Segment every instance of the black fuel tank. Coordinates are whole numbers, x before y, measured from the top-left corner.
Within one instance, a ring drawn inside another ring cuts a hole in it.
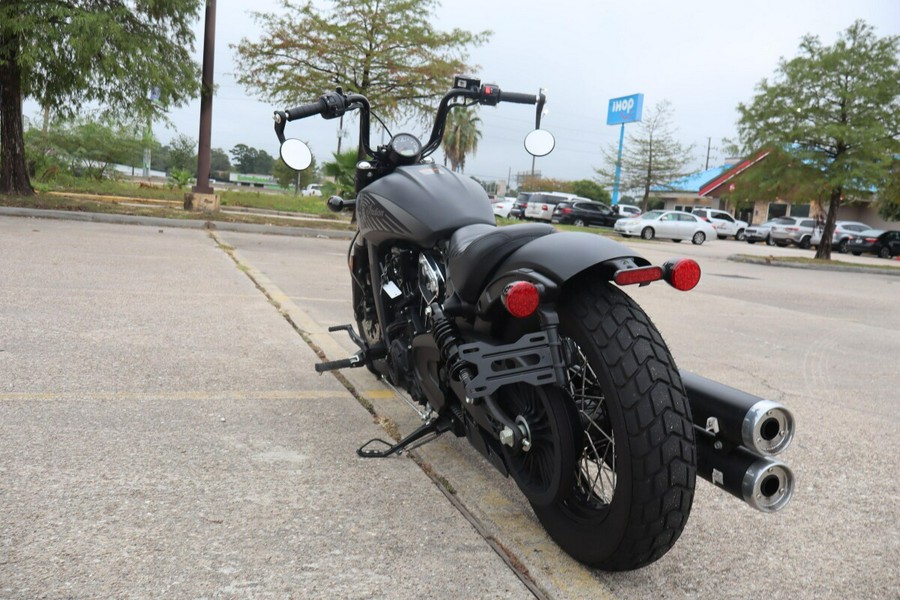
[[[423,247],[430,247],[456,230],[468,224],[495,224],[495,218],[487,194],[477,182],[438,165],[416,165],[397,168],[394,172],[379,179],[362,189],[357,197],[356,214],[361,234],[365,239],[377,245],[389,239],[410,240]]]

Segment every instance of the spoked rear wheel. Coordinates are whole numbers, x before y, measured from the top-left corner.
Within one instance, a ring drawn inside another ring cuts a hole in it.
[[[673,546],[686,524],[692,503],[696,469],[693,427],[678,370],[662,338],[645,313],[628,296],[607,283],[584,280],[568,291],[559,312],[568,368],[567,391],[578,412],[583,435],[572,493],[549,506],[532,505],[536,515],[555,541],[571,556],[592,566],[608,570],[631,570],[657,560]]]
[[[578,417],[563,391],[555,386],[534,386],[520,383],[501,388],[501,401],[507,414],[515,418],[517,426],[523,429],[529,442],[526,450],[513,450],[504,444],[503,451],[513,479],[532,504],[544,506],[554,503],[571,493],[575,476],[577,454],[580,450],[581,430]]]

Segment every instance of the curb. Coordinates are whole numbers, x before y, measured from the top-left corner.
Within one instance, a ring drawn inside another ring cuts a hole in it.
[[[862,266],[858,267],[854,267],[842,265],[801,263],[783,262],[776,259],[772,260],[767,257],[753,257],[742,255],[730,255],[726,259],[733,262],[753,264],[776,267],[829,271],[846,272],[869,274],[887,275],[900,277],[900,268],[886,268]]]
[[[141,225],[145,226],[228,231],[306,237],[345,239],[352,239],[354,232],[310,227],[293,227],[277,225],[264,225],[195,219],[173,219],[114,214],[8,207],[0,207],[0,216],[13,216],[117,224]]]

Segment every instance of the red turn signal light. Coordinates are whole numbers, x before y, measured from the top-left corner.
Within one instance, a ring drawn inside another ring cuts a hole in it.
[[[663,266],[663,278],[676,289],[683,291],[688,291],[694,288],[699,282],[701,275],[701,270],[699,264],[692,259],[686,258],[668,260]]]
[[[507,311],[513,316],[517,318],[524,318],[533,314],[537,309],[540,303],[540,294],[538,288],[532,283],[525,281],[518,281],[507,285],[501,295],[501,299]]]
[[[638,268],[624,269],[617,271],[614,276],[615,283],[620,286],[638,284],[645,285],[663,278],[663,268],[656,266],[647,266]]]

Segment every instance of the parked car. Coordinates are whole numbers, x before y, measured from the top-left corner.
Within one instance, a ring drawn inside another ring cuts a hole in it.
[[[847,244],[850,238],[873,228],[863,223],[850,221],[836,221],[834,231],[832,237],[832,248],[837,249],[841,253],[848,253]],[[815,231],[810,242],[812,246],[817,247],[821,244],[823,229],[820,228]]]
[[[521,192],[517,196],[508,216],[510,218],[523,219],[528,200],[532,194],[531,192]]]
[[[744,240],[750,244],[763,241],[768,245],[773,245],[774,243],[771,238],[771,227],[780,219],[777,217],[771,219],[764,223],[759,225],[751,225],[746,228],[744,234]]]
[[[740,241],[744,240],[745,231],[749,224],[745,221],[737,219],[727,212],[722,210],[706,208],[694,208],[692,211],[693,214],[711,223],[717,232],[717,236],[721,239],[731,236]]]
[[[301,195],[306,196],[322,197],[321,185],[319,184],[309,184],[301,191]]]
[[[641,215],[642,210],[638,207],[633,205],[617,203],[613,208],[619,215],[625,217],[630,218],[634,218]]]
[[[614,226],[614,230],[626,237],[638,235],[647,240],[657,237],[671,239],[677,242],[684,240],[690,240],[697,245],[703,244],[707,239],[716,239],[717,233],[712,224],[692,214],[681,211],[668,211],[654,210],[643,214],[637,218],[627,218],[618,220]]]
[[[617,220],[623,217],[604,204],[592,201],[577,201],[571,202],[565,201],[556,205],[551,218],[551,223],[570,224],[582,227],[592,225],[613,226]]]
[[[774,243],[779,246],[786,246],[790,244],[794,244],[801,248],[806,249],[811,246],[812,237],[817,227],[815,219],[807,217],[781,217],[772,226],[770,232],[771,238]]]
[[[900,231],[892,230],[885,231],[875,230],[868,230],[850,239],[847,244],[847,248],[853,255],[858,256],[864,253],[870,253],[875,254],[882,258],[890,258],[896,256],[900,256]]]
[[[491,199],[492,210],[495,215],[504,218],[509,218],[514,205],[515,205],[516,199],[514,198],[496,197]]]
[[[530,197],[523,217],[527,219],[550,222],[556,206],[559,202],[579,200],[589,200],[585,198],[580,198],[572,194],[561,193],[557,192],[535,192]]]

